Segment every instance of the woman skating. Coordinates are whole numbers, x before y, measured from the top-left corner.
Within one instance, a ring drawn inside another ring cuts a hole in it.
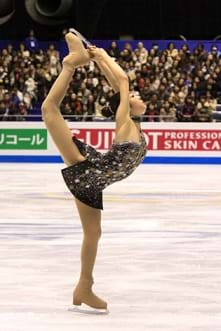
[[[81,252],[81,271],[78,283],[73,294],[73,304],[78,306],[83,303],[91,307],[98,309],[107,309],[107,303],[95,295],[92,290],[93,278],[93,270],[97,252],[98,242],[101,235],[101,210],[103,209],[102,192],[108,185],[128,177],[137,167],[142,161],[146,153],[146,143],[142,132],[140,128],[139,118],[145,112],[146,106],[139,98],[130,95],[128,77],[121,68],[104,50],[91,46],[85,49],[80,39],[72,33],[68,33],[65,38],[69,49],[69,55],[64,58],[62,70],[50,91],[42,106],[42,111],[43,119],[53,140],[57,147],[67,167],[61,170],[66,184],[74,197],[81,221],[84,235]],[[100,68],[115,91],[119,93],[114,97],[109,111],[116,120],[115,138],[111,148],[107,153],[103,154],[97,151],[91,146],[84,143],[72,136],[71,132],[61,114],[59,108],[71,81],[75,68],[79,66],[87,64],[90,60],[94,60]]]

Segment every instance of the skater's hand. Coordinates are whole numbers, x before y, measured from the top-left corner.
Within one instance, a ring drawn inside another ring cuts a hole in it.
[[[87,48],[90,58],[94,60],[94,61],[98,61],[103,60],[106,55],[107,57],[107,55],[106,51],[102,48],[98,48],[95,46],[90,46]]]

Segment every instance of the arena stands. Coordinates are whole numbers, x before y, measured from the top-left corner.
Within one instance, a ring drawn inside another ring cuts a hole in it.
[[[147,49],[141,41],[136,43],[134,48],[130,42],[125,42],[123,49],[118,47],[118,42],[113,41],[109,43],[107,50],[126,71],[130,80],[131,91],[136,91],[145,102],[147,106],[144,121],[159,122],[208,122],[220,119],[219,112],[221,100],[221,57],[216,46],[212,44],[208,51],[201,42],[190,50],[187,44],[183,44],[178,48],[171,42],[163,49],[155,42]],[[27,41],[16,47],[9,43],[0,50],[0,121],[8,121],[41,120],[41,114],[40,110],[41,104],[61,69],[61,61],[63,55],[54,43],[49,43],[47,48],[43,50],[38,45],[33,49],[27,46]],[[95,64],[91,62],[88,66],[76,69],[67,95],[63,101],[61,111],[65,118],[70,121],[81,121],[104,120],[99,110],[107,103],[113,91],[108,84]]]

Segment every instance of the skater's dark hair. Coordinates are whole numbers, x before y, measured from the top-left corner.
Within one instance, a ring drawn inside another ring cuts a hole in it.
[[[111,96],[108,102],[108,105],[102,108],[101,111],[102,115],[105,117],[110,118],[114,118],[115,116],[120,103],[120,93],[118,92]]]

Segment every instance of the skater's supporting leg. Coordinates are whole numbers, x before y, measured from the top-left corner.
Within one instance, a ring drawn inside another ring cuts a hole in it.
[[[81,272],[79,281],[77,287],[75,288],[73,302],[76,305],[80,305],[82,302],[94,308],[101,309],[107,309],[107,303],[99,298],[92,292],[93,276],[93,270],[96,257],[97,253],[98,242],[100,238],[101,234],[101,211],[97,209],[92,208],[88,206],[76,199],[76,203],[81,220],[82,225],[83,229],[83,240],[81,252]]]

